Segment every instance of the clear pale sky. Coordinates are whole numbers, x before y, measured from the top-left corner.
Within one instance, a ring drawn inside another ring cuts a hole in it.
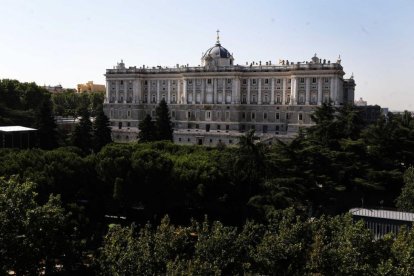
[[[395,110],[414,110],[414,0],[364,0],[336,1],[332,0],[272,1],[253,0],[249,1],[187,0],[179,1],[107,0],[0,0],[1,21],[0,28],[0,78],[9,78],[21,81],[34,81],[40,85],[61,85],[70,88],[90,80],[103,84],[105,69],[111,68],[122,58],[127,66],[173,66],[179,64],[199,65],[202,52],[215,44],[216,29],[220,29],[221,44],[234,54],[236,64],[244,64],[248,61],[271,61],[276,64],[280,58],[292,61],[308,61],[316,52],[320,58],[335,61],[340,53],[346,77],[354,73],[356,84],[356,98],[363,97],[370,104],[376,104]]]

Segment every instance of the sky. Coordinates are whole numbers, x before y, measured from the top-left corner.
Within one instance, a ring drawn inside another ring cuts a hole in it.
[[[180,64],[199,65],[202,53],[216,43],[216,29],[220,30],[220,43],[233,54],[236,64],[242,65],[252,61],[271,61],[275,64],[281,59],[292,61],[308,61],[315,53],[321,58],[335,62],[340,54],[346,79],[353,73],[356,82],[355,99],[363,98],[370,104],[375,104],[395,110],[414,110],[414,88],[412,84],[414,69],[414,0],[351,0],[347,1],[331,0],[292,0],[288,1],[240,0],[150,0],[0,0],[1,21],[0,28],[0,78],[16,79],[23,82],[35,82],[39,85],[61,85],[67,88],[75,88],[77,84],[91,81],[101,84],[105,83],[105,70],[112,67],[122,59],[127,66],[173,66]]]

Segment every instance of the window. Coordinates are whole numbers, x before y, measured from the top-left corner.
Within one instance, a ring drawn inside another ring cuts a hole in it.
[[[247,103],[246,98],[246,94],[243,94],[242,97],[242,103],[245,104]]]
[[[232,144],[232,140],[230,138],[229,143],[230,144]]]
[[[175,118],[175,111],[173,111],[171,112],[172,118]]]
[[[276,98],[276,103],[281,103],[281,99],[280,95],[277,95]]]
[[[172,100],[175,104],[176,100],[176,96],[174,93],[172,96]]]
[[[131,123],[129,122],[127,122],[127,127],[130,127],[131,125]]]
[[[229,125],[227,125],[225,126],[226,130],[229,130]]]
[[[197,129],[199,129],[199,124],[196,124],[195,127]]]
[[[243,79],[243,84],[247,84],[247,80],[245,79]]]
[[[281,82],[281,79],[277,79],[276,82],[278,84],[282,83]]]
[[[192,127],[191,123],[188,123],[187,126],[188,129],[191,129]]]
[[[179,142],[181,142],[181,138],[178,138]]]
[[[300,78],[300,83],[304,83],[305,81],[305,79],[304,78]]]
[[[264,82],[266,84],[270,83],[269,82],[269,79],[265,79]]]
[[[298,115],[298,120],[301,121],[302,121],[303,117],[303,115],[304,114],[300,113]]]
[[[316,83],[317,78],[316,80],[316,78],[312,78],[312,83]]]
[[[188,138],[187,141],[190,142],[190,138]]]
[[[209,78],[207,81],[208,84],[211,84],[212,82],[211,78],[210,80]]]
[[[254,120],[255,118],[255,112],[252,112],[251,115],[251,119]]]
[[[276,116],[276,120],[279,120],[280,118],[280,113],[277,112],[275,118]]]
[[[211,118],[211,111],[206,111],[206,119],[210,120]]]
[[[152,96],[152,101],[150,102],[155,103],[156,101],[156,97],[154,93]]]
[[[245,119],[246,116],[245,112],[242,112],[242,119]]]
[[[131,111],[129,109],[127,112],[127,116],[130,117],[131,115]]]
[[[217,125],[217,130],[220,130],[221,128],[221,126],[219,125]]]
[[[188,80],[188,83],[191,84],[192,84],[192,80]]]
[[[165,85],[166,83],[165,79],[164,81],[163,79],[162,84]]]
[[[276,125],[275,128],[276,131],[279,131],[279,125]]]
[[[147,85],[148,83],[148,81],[146,79],[144,82],[144,85]]]
[[[256,79],[252,79],[252,84],[256,84]]]
[[[329,78],[324,78],[324,82],[327,83],[329,83]]]
[[[268,129],[268,126],[267,125],[263,125],[262,131],[263,133],[267,133]]]
[[[187,114],[187,119],[190,119],[191,117],[191,111],[188,111]]]
[[[230,84],[232,83],[232,80],[231,79],[227,79],[227,83]]]
[[[120,84],[123,85],[123,80],[122,81],[121,79]]]
[[[122,122],[119,122],[118,124],[118,128],[121,129],[122,127]]]
[[[290,84],[291,83],[291,79],[288,79],[288,83]]]
[[[265,113],[267,112],[263,113],[263,117],[266,121],[267,117],[267,113]]]

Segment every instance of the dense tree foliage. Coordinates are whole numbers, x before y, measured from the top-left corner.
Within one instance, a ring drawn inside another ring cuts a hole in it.
[[[96,140],[107,135],[108,125],[101,108],[97,109],[95,123],[90,122],[86,100],[82,109],[82,117],[72,137],[75,146],[50,150],[33,149],[27,150],[0,149],[0,176],[10,179],[14,175],[18,175],[21,183],[37,183],[29,189],[37,194],[32,207],[48,205],[50,196],[59,195],[64,219],[62,232],[73,250],[64,253],[65,267],[75,267],[87,250],[94,251],[102,245],[97,265],[103,274],[114,275],[143,274],[181,274],[186,275],[221,274],[344,275],[410,275],[414,233],[402,231],[394,242],[391,236],[375,242],[361,223],[353,223],[349,217],[338,216],[353,207],[366,206],[398,207],[404,210],[412,210],[412,192],[414,152],[414,124],[410,113],[392,114],[367,127],[354,107],[348,106],[338,109],[328,104],[324,105],[313,114],[315,125],[309,129],[301,131],[293,141],[266,145],[259,143],[252,130],[241,137],[239,146],[213,148],[194,146],[179,146],[167,141],[151,142],[155,136],[140,139],[149,143],[111,144]],[[45,96],[35,112],[41,112],[44,103],[44,114],[50,114]],[[110,222],[134,226],[127,228],[115,225],[110,228],[102,244],[102,238]],[[19,107],[23,102],[9,95],[2,97]],[[35,255],[38,268],[45,261],[46,255]],[[168,108],[164,109],[157,118],[169,119]],[[205,214],[209,218],[202,223],[191,222],[191,218],[201,221]],[[149,117],[147,123],[150,129],[157,129]],[[28,273],[27,265],[23,263],[21,273]],[[148,221],[159,227],[142,226]],[[2,272],[14,268],[7,263]],[[0,184],[6,188],[7,179]],[[159,222],[168,213],[169,218]],[[5,204],[4,210],[13,207]]]
[[[33,127],[35,123],[35,114],[40,108],[44,102],[48,99],[49,93],[44,89],[38,86],[34,83],[21,83],[16,80],[2,79],[4,80],[0,80],[0,125],[21,125],[31,127]]]
[[[0,178],[0,270],[2,275],[6,275],[8,271],[13,271],[18,275],[37,275],[43,270],[47,273],[51,272],[55,269],[56,261],[61,255],[70,250],[68,242],[70,239],[65,234],[66,214],[61,206],[59,197],[51,195],[46,203],[41,205],[36,202],[36,197],[35,186],[31,181],[19,182],[15,177],[8,179]]]
[[[366,229],[362,221],[353,222],[350,215],[315,218],[311,220],[295,215],[293,208],[273,213],[264,224],[246,222],[242,227],[225,226],[221,223],[205,221],[201,223],[194,221],[188,226],[174,226],[166,216],[156,228],[148,224],[142,227],[123,227],[113,224],[105,237],[97,259],[98,270],[104,275],[161,275],[277,275],[413,275],[414,231],[401,230],[395,240],[390,236],[386,236],[382,239],[374,240],[371,231]]]
[[[43,149],[52,149],[58,147],[58,136],[57,127],[52,111],[52,104],[49,98],[45,98],[39,109],[36,113],[35,126],[37,130],[38,146]]]
[[[88,109],[90,113],[93,117],[96,116],[95,112],[99,111],[99,106],[102,106],[104,99],[104,92],[79,93],[75,92],[77,91],[66,91],[62,93],[56,93],[52,95],[52,99],[54,106],[54,111],[57,116],[67,116],[76,117],[81,116],[82,109]]]

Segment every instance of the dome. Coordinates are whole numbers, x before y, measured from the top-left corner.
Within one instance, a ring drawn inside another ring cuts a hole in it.
[[[215,58],[230,58],[231,56],[230,52],[226,49],[227,48],[222,47],[220,43],[218,43],[214,46],[212,47],[207,50],[203,56],[203,58],[207,58],[205,57],[210,56],[214,59]]]

